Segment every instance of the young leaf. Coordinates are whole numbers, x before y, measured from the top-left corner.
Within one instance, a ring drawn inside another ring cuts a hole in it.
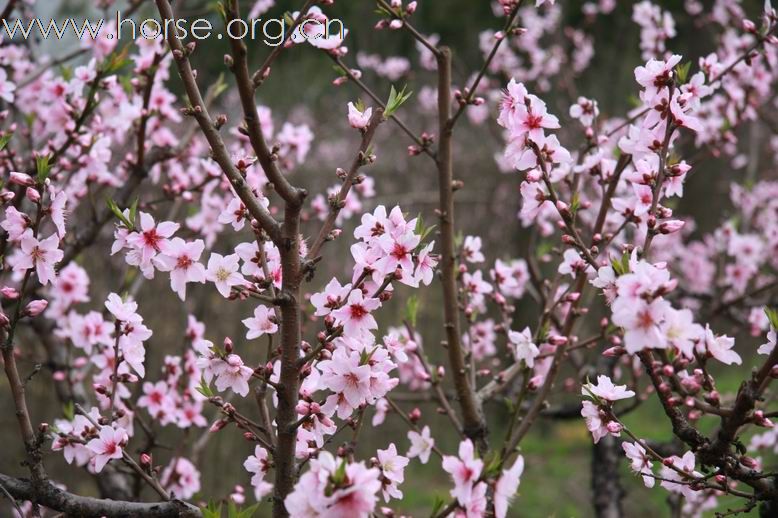
[[[13,136],[13,135],[12,131],[0,137],[0,151],[4,149],[10,141]]]
[[[36,162],[37,180],[40,185],[45,182],[49,175],[51,167],[49,161],[51,156],[47,155],[43,155],[39,156],[36,156]]]
[[[413,295],[408,298],[406,305],[406,317],[411,326],[415,328],[416,326],[418,312],[419,302],[417,295]]]
[[[112,212],[128,230],[134,228],[134,224],[131,222],[129,220],[115,202],[115,201],[109,198],[106,198],[106,203],[109,208]]]
[[[413,92],[406,92],[406,85],[399,92],[392,86],[391,86],[389,99],[386,104],[386,108],[384,114],[384,118],[389,118],[409,99]]]
[[[676,66],[676,72],[680,83],[683,84],[687,82],[688,74],[690,70],[691,65],[691,61],[684,64]]]

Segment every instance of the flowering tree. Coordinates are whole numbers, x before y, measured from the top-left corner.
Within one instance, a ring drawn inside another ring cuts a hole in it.
[[[278,517],[394,516],[402,505],[406,469],[411,463],[432,464],[450,478],[450,493],[427,511],[433,516],[506,517],[526,468],[521,443],[539,420],[581,419],[594,443],[593,503],[597,516],[623,516],[619,464],[628,464],[649,489],[666,491],[675,513],[693,515],[725,505],[728,515],[759,508],[766,517],[778,513],[778,478],[758,452],[776,450],[770,383],[778,375],[777,314],[770,303],[778,285],[778,187],[757,168],[764,149],[742,137],[741,127],[770,127],[778,62],[777,16],[769,1],[749,14],[737,0],[717,0],[709,13],[693,0],[684,6],[715,43],[696,63],[671,52],[676,31],[671,13],[646,0],[633,5],[643,61],[635,67],[637,105],[625,116],[601,116],[597,99],[574,96],[563,120],[537,95],[569,82],[588,67],[594,52],[591,34],[563,25],[562,10],[570,9],[590,20],[608,16],[617,5],[606,0],[565,7],[546,1],[501,0],[493,5],[504,27],[481,36],[482,66],[455,86],[451,49],[413,22],[417,2],[377,0],[377,31],[416,42],[418,68],[435,79],[414,97],[387,84],[404,73],[411,60],[359,54],[351,66],[347,33],[324,32],[333,0],[309,0],[286,18],[287,36],[252,73],[248,42],[226,37],[225,78],[207,85],[193,65],[213,61],[197,43],[171,30],[166,39],[85,38],[78,50],[55,62],[41,57],[25,41],[5,40],[0,48],[2,202],[0,339],[7,382],[2,395],[12,403],[23,447],[24,476],[0,475],[1,492],[17,515],[138,516],[250,516],[261,501]],[[314,135],[309,126],[286,122],[276,133],[271,109],[256,102],[278,59],[290,52],[307,52],[334,63],[339,75],[332,85],[369,99],[341,107],[353,156],[331,190],[310,196],[310,179],[293,172],[307,162]],[[488,270],[480,236],[460,236],[455,193],[468,189],[456,176],[459,130],[466,122],[496,154],[496,165],[515,178],[520,220],[532,246],[524,257],[501,255]],[[362,172],[381,159],[375,147],[388,127],[397,127],[416,168],[437,172],[436,224],[403,211],[402,199],[365,210],[362,203],[375,195],[373,180]],[[148,326],[153,301],[138,296],[143,282],[154,279],[186,304],[196,297],[217,296],[234,308],[231,336],[216,336],[191,314],[179,350],[152,342],[166,330]],[[685,182],[708,156],[748,166],[750,173],[729,179],[733,211],[720,226],[704,234],[682,210]],[[81,496],[49,477],[45,460],[58,451],[76,474],[94,474],[101,498]],[[252,443],[246,456],[213,468],[200,465],[202,451],[216,432]],[[441,346],[425,346],[415,291],[439,291]],[[650,401],[660,405],[670,441],[641,436],[623,421]],[[201,493],[200,470],[215,469],[236,482],[250,477],[251,496],[240,485],[226,498]],[[408,432],[364,453],[365,429],[389,418],[404,422]],[[268,11],[275,2],[260,0],[244,15],[237,0],[222,0],[217,7],[225,28]],[[27,392],[34,385],[54,392],[63,411],[53,416],[32,406]],[[126,270],[101,296],[90,282],[110,260]],[[406,117],[421,112],[433,113],[437,128],[417,134]],[[9,1],[3,16],[33,17],[34,2]],[[179,18],[169,0],[155,0],[160,27]],[[723,325],[763,338],[759,348],[721,333]],[[382,96],[362,80],[367,69],[388,80]],[[725,375],[743,379],[735,393],[720,392],[716,380]],[[439,424],[410,403],[432,404],[449,424]],[[345,268],[326,270],[338,246],[348,249]],[[399,298],[406,308],[404,319],[384,309]],[[225,115],[214,115],[225,96],[237,106]],[[165,353],[160,366],[146,357],[156,347]],[[167,449],[159,437],[162,430],[178,442]],[[778,151],[778,136],[769,137],[770,154]],[[130,14],[148,6],[132,0]],[[441,439],[455,434],[454,449]]]

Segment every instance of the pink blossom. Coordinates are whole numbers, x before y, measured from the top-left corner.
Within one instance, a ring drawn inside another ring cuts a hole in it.
[[[140,265],[148,265],[157,254],[164,253],[168,251],[169,238],[179,229],[179,225],[172,222],[163,222],[156,224],[152,216],[144,212],[140,212],[140,232],[133,232],[127,236],[127,243],[138,250],[140,254]]]
[[[209,258],[207,268],[205,273],[207,281],[215,283],[217,289],[222,296],[229,297],[232,287],[244,285],[246,281],[238,271],[240,267],[239,263],[240,259],[237,254],[232,254],[225,256],[216,253],[212,253]]]
[[[175,457],[170,463],[162,472],[160,476],[160,482],[169,492],[177,498],[190,499],[201,490],[200,473],[191,461],[182,457]]]
[[[508,470],[503,470],[502,473],[495,486],[494,494],[495,518],[506,518],[510,502],[517,492],[520,482],[520,478],[524,469],[524,459],[520,454]]]
[[[270,335],[276,333],[278,329],[278,325],[273,321],[275,317],[274,312],[266,306],[258,305],[254,311],[253,317],[241,320],[248,330],[246,337],[248,339],[254,339],[266,334]]]
[[[719,361],[727,365],[735,364],[740,365],[742,361],[741,357],[733,350],[735,339],[724,335],[716,336],[711,329],[709,325],[706,326],[703,338],[698,344],[698,349],[702,349],[703,354],[706,352]]]
[[[251,378],[253,374],[253,369],[245,366],[243,361],[237,354],[229,354],[218,368],[217,377],[215,383],[217,389],[222,392],[228,389],[228,388],[237,394],[245,397],[248,394],[249,388],[248,382]]]
[[[113,428],[109,426],[104,426],[99,433],[99,437],[91,440],[87,444],[87,448],[95,454],[94,459],[94,469],[97,473],[101,472],[103,468],[110,460],[122,458],[123,454],[123,449],[126,445],[128,441],[128,433],[122,428]]]
[[[539,349],[533,342],[533,338],[529,327],[526,327],[523,331],[519,332],[510,330],[508,331],[509,341],[513,348],[514,357],[517,362],[524,361],[527,367],[533,368],[534,364],[534,360],[539,354]]]
[[[637,442],[631,443],[624,441],[622,446],[628,459],[630,460],[632,469],[636,474],[640,474],[646,487],[651,488],[655,485],[655,479],[652,475],[652,463],[649,458],[645,449]]]
[[[199,239],[188,243],[180,238],[172,238],[168,244],[166,251],[155,258],[158,270],[170,272],[171,288],[178,294],[182,301],[186,299],[186,283],[193,282],[204,283],[206,279],[206,274],[204,266],[198,262],[205,246],[203,240]]]
[[[362,129],[366,128],[372,115],[372,108],[369,107],[362,111],[360,111],[352,102],[348,102],[348,120],[351,127],[357,129]]]
[[[404,482],[404,471],[409,462],[409,459],[398,454],[395,444],[391,443],[386,450],[377,449],[377,463],[382,475],[383,485],[382,489],[385,502],[389,502],[391,498],[402,499],[404,494],[398,489],[398,485]]]
[[[660,486],[674,493],[681,493],[687,498],[693,498],[694,490],[687,484],[680,484],[675,481],[688,481],[691,479],[703,477],[700,473],[694,470],[696,460],[693,452],[689,451],[684,454],[683,457],[673,456],[669,458],[674,467],[682,471],[684,475],[679,474],[677,471],[667,466],[663,466],[660,474],[661,478],[666,479],[660,482]]]
[[[378,299],[370,298],[364,298],[363,293],[359,290],[353,290],[349,295],[346,304],[341,308],[336,310],[331,313],[339,325],[343,325],[344,333],[348,336],[360,336],[372,329],[377,329],[377,323],[375,319],[370,313],[382,305]]]
[[[21,237],[21,256],[14,266],[14,271],[24,271],[29,269],[35,267],[39,281],[44,285],[54,281],[56,277],[54,266],[64,257],[63,251],[59,249],[59,239],[57,235],[52,235],[47,238],[40,241],[34,237],[32,229],[27,229]]]
[[[426,464],[428,461],[435,444],[435,440],[431,436],[429,426],[425,425],[420,433],[412,430],[408,432],[408,438],[412,444],[407,454],[408,459],[418,457],[422,464]]]
[[[251,483],[254,489],[255,498],[259,500],[271,492],[273,485],[264,480],[265,477],[270,468],[270,460],[267,450],[259,445],[255,447],[255,452],[253,456],[249,456],[243,463],[244,468],[250,473],[252,473]]]
[[[590,383],[582,388],[581,395],[593,395],[602,400],[612,403],[618,400],[630,398],[635,396],[635,392],[626,389],[626,385],[614,385],[611,379],[605,375],[598,375],[596,385]]]
[[[473,486],[480,476],[483,468],[483,461],[475,458],[473,444],[468,438],[460,443],[459,450],[459,457],[449,456],[443,456],[442,466],[444,470],[450,474],[456,487],[451,491],[451,495],[457,499],[459,503],[464,505],[470,500],[473,490]]]
[[[316,309],[315,316],[325,316],[329,314],[334,310],[339,308],[344,304],[352,289],[351,284],[341,285],[336,278],[332,278],[325,287],[323,292],[317,293],[311,296],[310,300]]]
[[[582,403],[581,415],[585,418],[587,428],[592,434],[594,443],[598,443],[600,439],[606,436],[610,433],[606,422],[604,422],[598,406],[589,401],[585,400]],[[619,432],[613,435],[619,436]]]
[[[434,245],[434,240],[421,249],[417,256],[417,266],[414,275],[414,279],[417,284],[420,282],[427,286],[433,281],[434,270],[438,263],[438,258],[431,253]]]

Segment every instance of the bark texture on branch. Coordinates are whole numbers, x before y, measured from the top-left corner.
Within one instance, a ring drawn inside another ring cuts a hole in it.
[[[438,174],[440,231],[441,241],[441,256],[439,268],[442,276],[444,315],[444,326],[446,335],[448,354],[456,391],[462,413],[463,433],[475,442],[483,453],[487,448],[487,428],[481,407],[473,387],[467,374],[464,351],[461,339],[457,286],[456,254],[454,241],[455,221],[452,151],[451,98],[451,50],[444,46],[437,57],[438,71],[438,88],[439,146],[436,162]]]
[[[90,518],[98,518],[104,516],[111,518],[126,518],[141,516],[151,518],[201,518],[202,514],[199,508],[185,502],[177,500],[155,503],[146,503],[119,501],[79,496],[60,489],[48,482],[37,484],[25,479],[20,479],[0,474],[0,485],[14,498],[21,501],[28,500],[50,509],[63,513],[67,516]]]

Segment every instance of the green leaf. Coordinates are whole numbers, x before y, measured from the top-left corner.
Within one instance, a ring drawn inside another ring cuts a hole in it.
[[[684,64],[676,66],[676,73],[678,77],[680,83],[683,84],[687,82],[688,74],[690,70],[691,65],[691,61]]]
[[[398,92],[392,84],[390,91],[389,99],[386,104],[386,108],[384,114],[384,118],[389,118],[409,99],[413,92],[406,92],[406,85]]]
[[[0,137],[0,151],[4,149],[10,141],[13,136],[13,135],[12,131]]]
[[[430,516],[433,517],[437,516],[443,509],[446,504],[445,500],[438,495],[436,495],[435,498]]]
[[[130,62],[127,56],[128,56],[129,46],[122,48],[121,51],[112,53],[109,57],[104,67],[99,75],[109,75],[118,71]]]
[[[222,518],[222,505],[220,502],[218,505],[214,502],[209,502],[206,507],[202,508],[203,518]]]
[[[341,485],[345,482],[346,478],[346,461],[347,460],[343,459],[338,467],[336,471],[331,477],[332,482],[337,486]]]
[[[66,403],[63,407],[63,414],[65,418],[69,421],[73,420],[75,416],[75,411],[74,402],[71,400]]]
[[[413,295],[408,298],[406,305],[406,317],[412,328],[416,327],[418,313],[419,303],[419,298],[415,295]]]
[[[241,510],[239,510],[238,514],[238,518],[251,518],[256,512],[259,506],[259,503],[257,503],[253,505]]]
[[[774,330],[778,329],[778,309],[766,307],[765,306],[764,311],[769,321],[771,326]]]
[[[106,203],[108,207],[113,213],[127,229],[134,229],[134,224],[128,220],[128,218],[124,215],[122,210],[118,206],[113,199],[106,198]]]
[[[35,161],[36,159],[37,182],[42,185],[48,177],[51,169],[50,162],[49,164],[50,156],[48,155],[42,155],[40,156],[36,156]]]
[[[201,375],[200,385],[196,389],[199,393],[203,395],[204,397],[209,398],[213,397],[214,395],[213,391]]]
[[[129,220],[132,224],[132,228],[134,228],[136,220],[137,212],[139,201],[139,197],[136,197],[134,202],[133,203],[130,208],[129,219]]]

